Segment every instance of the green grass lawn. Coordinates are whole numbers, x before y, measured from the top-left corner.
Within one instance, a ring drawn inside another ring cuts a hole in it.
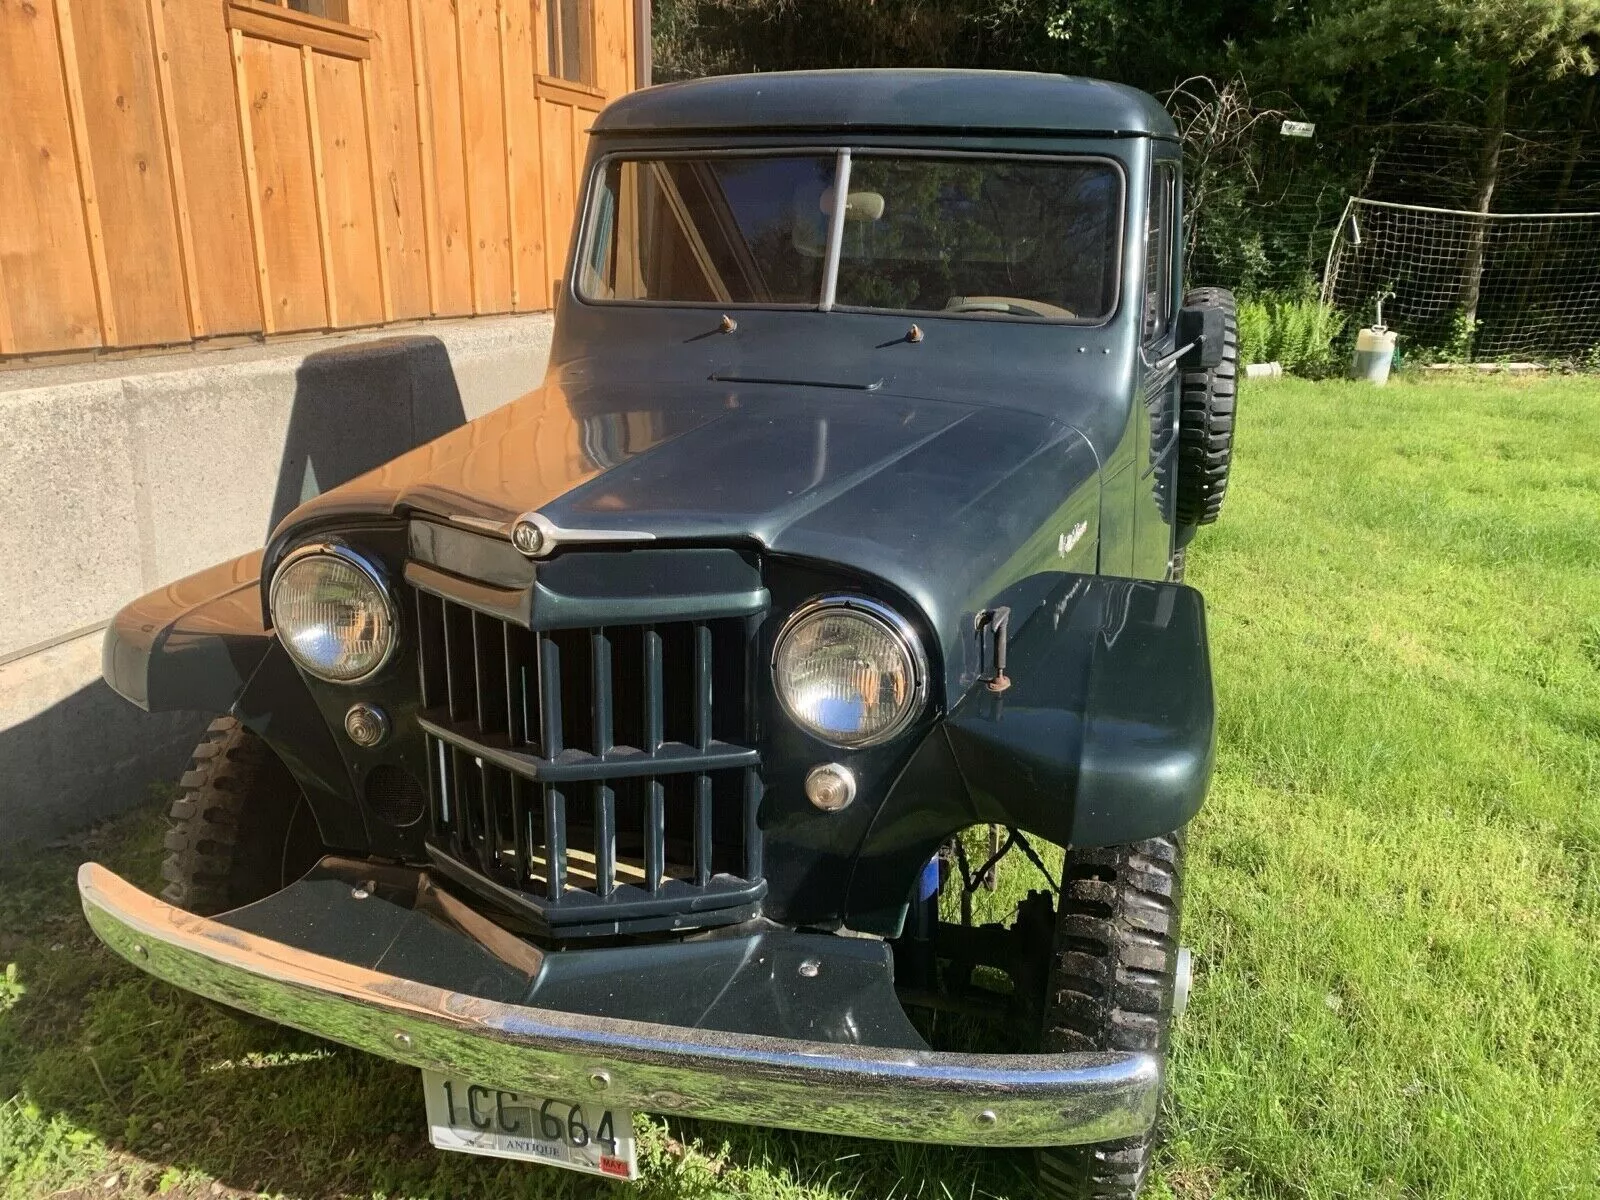
[[[1196,541],[1189,577],[1208,597],[1220,712],[1218,774],[1191,841],[1185,940],[1197,949],[1197,984],[1172,1065],[1165,1148],[1151,1197],[1555,1197],[1600,1195],[1600,386],[1590,379],[1400,382],[1385,389],[1288,381],[1251,387],[1245,395],[1236,473],[1222,522]],[[86,855],[152,886],[163,822],[143,815],[97,831],[82,842],[0,865],[0,961],[16,964],[0,984],[0,1110],[0,1197],[267,1194],[300,1197],[566,1197],[623,1195],[624,1189],[559,1172],[440,1154],[427,1148],[415,1072],[295,1034],[245,1025],[142,975],[99,949],[78,915],[70,876]],[[1019,1155],[871,1143],[651,1118],[642,1132],[643,1197],[966,1198],[1030,1194]]]

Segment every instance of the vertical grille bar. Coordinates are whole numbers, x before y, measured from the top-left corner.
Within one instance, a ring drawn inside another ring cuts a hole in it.
[[[645,744],[642,748],[646,753],[653,754],[658,750],[664,739],[663,724],[664,689],[662,667],[662,640],[659,632],[653,625],[644,628],[644,650]]]
[[[452,823],[453,809],[450,800],[450,788],[447,747],[443,741],[429,738],[430,757],[434,760],[430,765],[430,771],[436,771],[437,787],[434,794],[438,802],[437,815],[440,833],[449,832]]]
[[[745,877],[752,879],[761,878],[763,871],[763,846],[762,835],[758,822],[758,815],[763,789],[760,777],[755,769],[747,768],[744,772],[744,813]]]
[[[420,696],[422,708],[435,707],[437,683],[429,663],[430,655],[428,651],[433,641],[426,611],[433,606],[425,593],[417,593],[416,609]]]
[[[712,779],[706,773],[698,773],[695,777],[694,812],[694,854],[695,884],[703,888],[709,884],[713,869]]]
[[[494,782],[483,759],[479,758],[474,761],[478,772],[478,794],[481,822],[478,832],[478,860],[482,873],[491,877],[495,874],[497,833],[494,808],[492,804],[491,791]]]
[[[527,856],[524,861],[524,887],[532,888],[534,871],[533,848],[537,843],[534,828],[535,819],[542,819],[542,814],[537,812],[538,806],[528,803],[524,813],[522,834],[527,852]],[[526,785],[531,789],[533,785]]]
[[[455,820],[452,825],[453,847],[457,858],[464,862],[470,838],[470,815],[464,807],[461,782],[462,770],[461,751],[453,746],[449,750],[450,806],[455,815]]]
[[[647,782],[648,801],[645,816],[644,847],[646,886],[650,892],[655,893],[660,889],[665,871],[665,786],[659,778],[650,777]]]
[[[514,747],[526,741],[525,711],[519,729],[519,707],[517,694],[518,672],[512,649],[512,626],[507,622],[500,622],[503,658],[502,659],[506,685],[506,719],[508,743]]]
[[[610,896],[615,889],[615,791],[611,785],[603,781],[595,784],[595,842],[596,888],[597,894],[602,897]]]
[[[613,748],[613,703],[611,657],[611,643],[604,628],[596,628],[591,635],[592,683],[592,701],[594,736],[594,753],[601,756],[607,753]]]
[[[544,791],[544,815],[547,893],[548,898],[553,901],[559,900],[564,890],[566,873],[565,798],[560,790],[547,784]]]
[[[561,704],[561,668],[559,647],[550,633],[540,633],[538,641],[538,671],[540,691],[541,749],[544,756],[553,759],[564,749]]]
[[[485,691],[487,681],[485,675],[483,657],[485,647],[482,644],[481,627],[485,619],[480,613],[473,611],[469,614],[472,648],[472,676],[473,680],[475,713],[477,727],[480,732],[486,731],[486,716],[489,706]]]
[[[457,693],[454,663],[463,648],[453,645],[454,640],[451,633],[452,623],[449,612],[450,606],[447,601],[441,604],[441,619],[445,652],[445,673],[447,710],[452,722],[460,719],[460,706],[462,699]]]
[[[528,784],[521,776],[510,775],[512,819],[512,846],[515,857],[514,872],[516,886],[522,888],[527,882],[531,860],[531,841],[528,836],[528,824],[525,795]]]
[[[539,734],[538,708],[539,704],[537,658],[537,645],[532,635],[518,628],[514,636],[519,650],[516,680],[517,704],[521,717],[521,728],[524,744],[533,744],[538,740]]]
[[[712,645],[711,630],[705,622],[695,622],[693,626],[694,636],[694,734],[696,748],[703,750],[709,746],[712,732]]]

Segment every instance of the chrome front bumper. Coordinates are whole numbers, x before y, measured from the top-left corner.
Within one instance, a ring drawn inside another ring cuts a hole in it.
[[[77,882],[88,921],[103,941],[134,964],[170,983],[248,1012],[397,1061],[505,1089],[561,1096],[592,1094],[599,1088],[616,1107],[750,1124],[902,1141],[999,1146],[1070,1144],[1138,1136],[1155,1120],[1161,1084],[1160,1060],[1149,1054],[973,1055],[886,1049],[726,1033],[589,1016],[508,1004],[446,990],[340,962],[178,910],[140,891],[102,866],[81,866]]]

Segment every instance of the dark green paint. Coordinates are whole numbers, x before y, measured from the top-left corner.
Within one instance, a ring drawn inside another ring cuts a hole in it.
[[[660,618],[712,603],[720,611],[761,614],[760,662],[787,613],[820,592],[861,591],[897,608],[922,634],[933,676],[928,712],[895,743],[848,754],[814,741],[782,717],[764,666],[754,682],[767,854],[763,915],[780,922],[898,934],[918,867],[950,832],[975,822],[1004,821],[1059,842],[1105,845],[1181,826],[1201,804],[1211,764],[1213,715],[1202,602],[1190,588],[1162,583],[1170,550],[1176,372],[1154,365],[1176,348],[1174,326],[1141,344],[1145,211],[1152,160],[1174,158],[1170,123],[1152,99],[1112,85],[1039,76],[853,72],[695,82],[638,94],[611,107],[597,125],[589,156],[664,147],[744,150],[881,146],[939,151],[1093,156],[1112,159],[1125,175],[1122,299],[1102,326],[919,314],[922,341],[907,340],[909,317],[888,313],[740,309],[736,332],[720,334],[717,307],[585,304],[563,287],[546,387],[297,509],[273,535],[261,577],[292,547],[314,537],[341,536],[386,563],[392,577],[424,570],[484,611],[549,625]],[[349,688],[301,679],[265,635],[239,584],[199,581],[179,604],[148,597],[107,633],[107,676],[123,695],[160,707],[236,706],[295,769],[331,846],[423,862],[422,829],[395,830],[367,818],[357,785],[377,762],[397,763],[423,778],[414,655],[407,644],[374,680]],[[511,550],[503,530],[530,509],[565,527],[649,533],[649,548],[568,549],[532,565]],[[975,615],[1000,604],[1012,608],[1011,691],[996,697],[982,686]],[[861,783],[858,801],[840,814],[819,814],[802,796],[804,771],[821,761],[845,761]],[[343,710],[358,697],[384,706],[398,732],[376,751],[358,751],[339,732]],[[413,628],[408,589],[400,589],[403,629]],[[196,612],[231,614],[228,622],[192,623]],[[1177,293],[1182,264],[1156,283]]]

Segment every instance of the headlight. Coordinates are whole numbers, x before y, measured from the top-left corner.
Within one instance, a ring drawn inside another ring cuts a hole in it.
[[[375,568],[357,553],[345,547],[325,544],[303,547],[291,553],[276,571],[269,596],[273,623],[282,645],[302,668],[323,680],[345,683],[358,681],[377,671],[389,657],[396,640],[397,611]]]
[[[774,684],[782,706],[790,718],[815,737],[838,747],[857,748],[884,742],[902,731],[922,710],[927,678],[926,659],[913,629],[891,609],[862,597],[838,596],[815,600],[792,615],[777,639],[773,662]]]

